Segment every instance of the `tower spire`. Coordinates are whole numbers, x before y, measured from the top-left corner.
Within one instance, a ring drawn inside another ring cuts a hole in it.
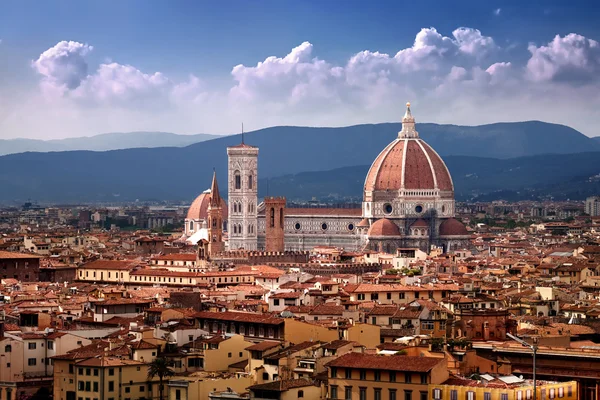
[[[410,102],[406,102],[406,110],[404,116],[402,120],[402,128],[398,135],[399,138],[418,138],[419,136],[418,132],[415,129],[415,120],[411,112],[410,106]]]
[[[213,169],[213,177],[211,187],[211,198],[210,205],[216,207],[220,207],[221,204],[221,200],[217,181],[216,175],[216,171],[217,170]]]

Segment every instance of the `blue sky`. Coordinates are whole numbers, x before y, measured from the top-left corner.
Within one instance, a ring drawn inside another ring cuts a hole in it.
[[[370,122],[397,121],[402,115],[402,104],[411,100],[418,121],[467,124],[536,119],[571,125],[589,136],[600,135],[596,126],[600,116],[600,45],[600,4],[592,1],[370,1],[118,1],[0,1],[0,137],[60,138],[115,131],[160,130],[181,133],[235,133],[242,122],[251,129],[280,124],[336,126]]]

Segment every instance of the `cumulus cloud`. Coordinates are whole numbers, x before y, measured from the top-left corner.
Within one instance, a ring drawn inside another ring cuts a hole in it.
[[[42,90],[54,100],[58,97],[78,103],[85,106],[98,106],[138,108],[148,106],[155,109],[157,105],[163,106],[168,105],[171,100],[176,101],[183,95],[188,99],[201,99],[199,80],[192,76],[189,82],[176,83],[172,81],[161,72],[146,73],[131,65],[120,64],[107,58],[106,62],[99,65],[94,73],[89,73],[89,67],[85,57],[94,49],[89,45],[72,41],[62,41],[42,53],[37,60],[32,62],[32,67],[44,77],[41,82]]]
[[[98,69],[94,74],[87,77],[73,93],[73,97],[105,104],[124,103],[124,104],[138,100],[143,101],[169,91],[172,83],[160,72],[156,72],[152,74],[146,74],[132,66],[115,63],[109,64],[101,64]]]
[[[453,35],[460,51],[478,58],[482,58],[497,49],[497,47],[492,38],[487,36],[483,36],[479,30],[471,28],[462,27],[453,31]]]
[[[598,75],[600,72],[600,44],[596,41],[574,33],[561,37],[558,35],[546,45],[538,47],[531,43],[528,48],[532,56],[527,63],[527,70],[531,79],[537,81],[587,82],[598,79]]]
[[[44,83],[59,89],[73,90],[80,86],[81,82],[87,77],[88,67],[85,57],[89,52],[93,50],[93,46],[73,41],[62,41],[43,52],[38,59],[32,62],[32,67],[40,74],[44,76]]]
[[[231,82],[219,84],[190,74],[187,79],[175,79],[159,71],[144,71],[133,65],[122,64],[102,54],[103,64],[90,66],[87,60],[93,46],[77,42],[61,42],[45,51],[31,65],[40,75],[43,94],[52,98],[42,106],[30,101],[27,111],[14,112],[10,123],[0,123],[0,132],[8,126],[27,129],[23,115],[38,115],[30,121],[45,121],[34,128],[55,126],[58,131],[78,135],[107,131],[150,130],[226,133],[237,132],[241,121],[253,128],[284,124],[305,125],[346,125],[369,122],[394,121],[402,117],[405,101],[411,101],[419,120],[464,124],[472,124],[512,120],[538,119],[564,123],[554,110],[567,104],[579,104],[573,115],[580,127],[596,125],[590,117],[600,105],[600,84],[596,77],[600,71],[598,42],[579,35],[558,36],[544,46],[529,45],[529,61],[514,58],[515,52],[498,45],[495,40],[475,28],[460,27],[446,35],[431,27],[417,31],[413,43],[390,54],[373,49],[354,52],[343,62],[332,62],[318,55],[318,47],[306,41],[286,53],[273,55],[249,65],[239,64],[230,70]]]

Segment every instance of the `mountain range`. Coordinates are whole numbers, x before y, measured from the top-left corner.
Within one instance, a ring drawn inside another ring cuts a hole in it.
[[[37,152],[82,150],[101,151],[145,147],[151,148],[158,147],[181,147],[200,142],[220,137],[220,135],[203,134],[189,135],[181,135],[164,132],[128,132],[126,133],[107,133],[88,137],[84,137],[49,140],[25,139],[8,139],[0,140],[0,155],[19,153],[32,151]]]
[[[0,157],[0,201],[7,202],[31,200],[54,202],[128,201],[135,200],[190,200],[209,186],[213,167],[216,171],[224,196],[227,188],[226,175],[227,162],[226,147],[240,143],[240,135],[222,137],[182,147],[137,148],[99,152],[81,151],[12,154]],[[569,185],[564,182],[584,182],[600,172],[600,143],[567,126],[532,121],[513,123],[501,123],[471,127],[418,123],[417,128],[423,138],[443,156],[453,176],[458,199],[486,195],[505,189],[518,191],[546,185]],[[269,188],[269,194],[286,196],[305,200],[337,193],[338,198],[360,196],[366,169],[385,146],[395,138],[400,128],[399,122],[353,126],[340,128],[272,127],[245,134],[245,142],[259,147],[259,171],[261,195]],[[297,180],[306,176],[307,180],[300,186]]]

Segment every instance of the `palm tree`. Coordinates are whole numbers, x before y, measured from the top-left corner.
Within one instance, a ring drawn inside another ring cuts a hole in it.
[[[159,378],[159,392],[160,400],[163,400],[163,393],[164,389],[163,384],[164,379],[172,376],[176,373],[171,369],[172,362],[163,357],[157,358],[149,364],[148,369],[148,379],[152,380],[155,376]]]

